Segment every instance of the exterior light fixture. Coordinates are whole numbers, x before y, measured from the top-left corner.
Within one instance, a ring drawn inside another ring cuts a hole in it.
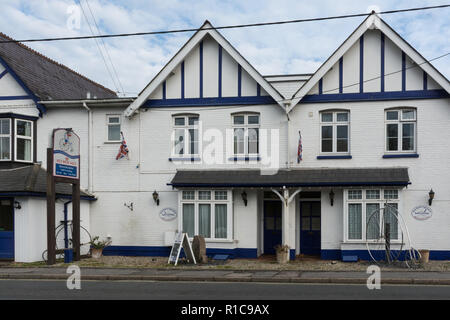
[[[152,195],[153,196],[153,200],[155,201],[158,206],[159,206],[159,200],[160,202],[159,198],[159,194],[155,191],[157,190],[155,190]]]
[[[247,206],[248,201],[247,197],[247,193],[244,191],[246,190],[244,190],[241,195],[243,201],[245,206]]]
[[[334,197],[335,195],[332,189],[329,194],[330,201],[330,205],[333,206],[334,202]]]
[[[20,202],[16,201],[14,201],[14,207],[15,209],[19,209],[20,211],[21,207],[21,206]]]
[[[428,202],[431,207],[432,203],[432,202],[434,198],[435,193],[431,188],[429,192],[428,195],[429,193],[429,198]]]

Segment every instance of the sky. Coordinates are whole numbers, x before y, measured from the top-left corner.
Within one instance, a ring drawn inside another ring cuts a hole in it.
[[[382,11],[445,4],[449,3],[444,1],[390,0],[369,1],[357,0],[318,0],[314,1],[300,0],[242,0],[238,1],[224,0],[197,0],[193,1],[167,0],[129,0],[125,1],[107,0],[1,0],[0,31],[16,39],[59,37],[89,35],[95,33],[108,34],[141,32],[193,28],[199,28],[206,19],[216,26],[311,18],[369,12],[375,7]],[[82,40],[27,43],[30,47],[115,91],[120,91],[120,96],[136,96],[194,33],[190,32],[165,35],[154,35],[98,40]],[[263,75],[313,73],[363,21],[364,17],[346,19],[237,29],[219,30],[230,43]],[[392,14],[380,16],[428,60],[450,52],[450,8]],[[445,77],[450,78],[450,55],[432,63]]]

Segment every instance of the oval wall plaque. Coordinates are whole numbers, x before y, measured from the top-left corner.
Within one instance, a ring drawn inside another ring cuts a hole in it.
[[[418,206],[412,209],[411,214],[415,219],[420,220],[426,220],[432,217],[432,210],[430,206],[424,205],[420,205],[422,206]]]
[[[177,218],[177,213],[174,209],[170,208],[165,208],[161,210],[159,214],[160,218],[165,221],[171,221]]]

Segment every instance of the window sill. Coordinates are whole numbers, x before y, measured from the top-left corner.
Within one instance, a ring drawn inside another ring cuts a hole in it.
[[[352,159],[352,156],[350,155],[323,155],[321,156],[317,156],[318,161],[319,160],[334,159]]]
[[[419,154],[415,153],[406,153],[404,154],[385,154],[381,157],[384,158],[417,158],[419,157]]]
[[[260,161],[261,159],[261,157],[259,156],[234,156],[227,159],[230,161]]]
[[[168,159],[170,162],[183,161],[189,161],[193,162],[197,161],[201,161],[201,158],[199,157],[172,157]]]
[[[121,141],[105,141],[104,144],[120,144],[123,142]]]

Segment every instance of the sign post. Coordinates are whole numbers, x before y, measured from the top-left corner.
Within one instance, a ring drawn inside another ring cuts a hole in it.
[[[79,179],[80,175],[80,138],[73,132],[71,128],[59,128],[53,130],[52,139],[52,147],[47,149],[47,264],[51,265],[56,263],[56,247],[55,224],[56,183],[67,183],[72,185],[72,222],[73,226],[72,237],[72,241],[74,253],[74,261],[80,260],[80,183]]]

